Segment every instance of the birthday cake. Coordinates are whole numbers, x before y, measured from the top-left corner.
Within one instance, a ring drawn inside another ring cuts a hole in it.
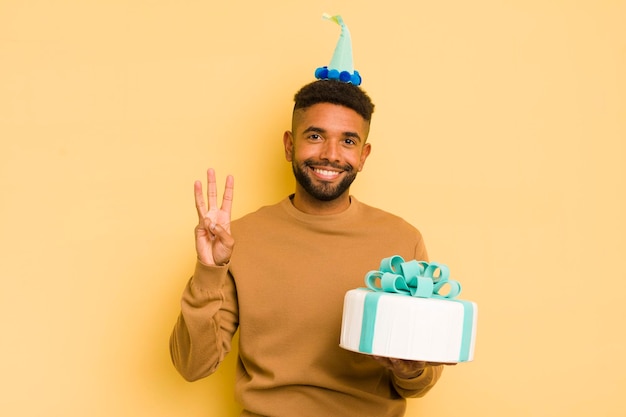
[[[398,256],[382,259],[380,271],[371,271],[364,277],[367,288],[351,289],[345,294],[340,343],[341,348],[361,353],[402,359],[432,362],[453,363],[473,361],[477,316],[477,306],[474,302],[455,299],[461,288],[459,282],[449,279],[449,270],[446,265],[413,260],[406,262]]]

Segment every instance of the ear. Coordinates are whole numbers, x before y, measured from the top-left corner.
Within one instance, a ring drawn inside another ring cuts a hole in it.
[[[294,141],[292,132],[290,131],[285,131],[283,137],[283,142],[285,154],[285,157],[288,162],[292,162],[293,156]]]
[[[360,163],[358,168],[358,172],[361,172],[364,166],[365,162],[371,151],[371,144],[369,143],[365,143],[361,152],[360,159]]]

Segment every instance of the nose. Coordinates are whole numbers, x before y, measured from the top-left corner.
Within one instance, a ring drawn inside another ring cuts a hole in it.
[[[326,140],[323,145],[320,157],[329,161],[335,162],[339,160],[340,151],[338,142],[333,140]]]

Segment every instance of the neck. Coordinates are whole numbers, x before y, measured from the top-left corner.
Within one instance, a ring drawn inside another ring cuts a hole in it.
[[[315,198],[301,190],[297,189],[292,199],[292,205],[303,213],[317,215],[329,215],[341,213],[349,208],[351,202],[349,192],[348,190],[339,197],[330,201],[322,201]]]

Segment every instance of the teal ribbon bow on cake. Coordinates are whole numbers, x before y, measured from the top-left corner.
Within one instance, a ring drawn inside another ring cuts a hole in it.
[[[400,256],[396,255],[382,260],[380,266],[380,270],[368,272],[365,277],[365,283],[370,290],[383,292],[396,293],[425,298],[432,298],[453,299],[461,292],[461,286],[459,282],[449,278],[450,274],[448,267],[444,264],[413,260],[407,262]],[[448,289],[447,293],[441,295],[440,290],[447,285]]]

